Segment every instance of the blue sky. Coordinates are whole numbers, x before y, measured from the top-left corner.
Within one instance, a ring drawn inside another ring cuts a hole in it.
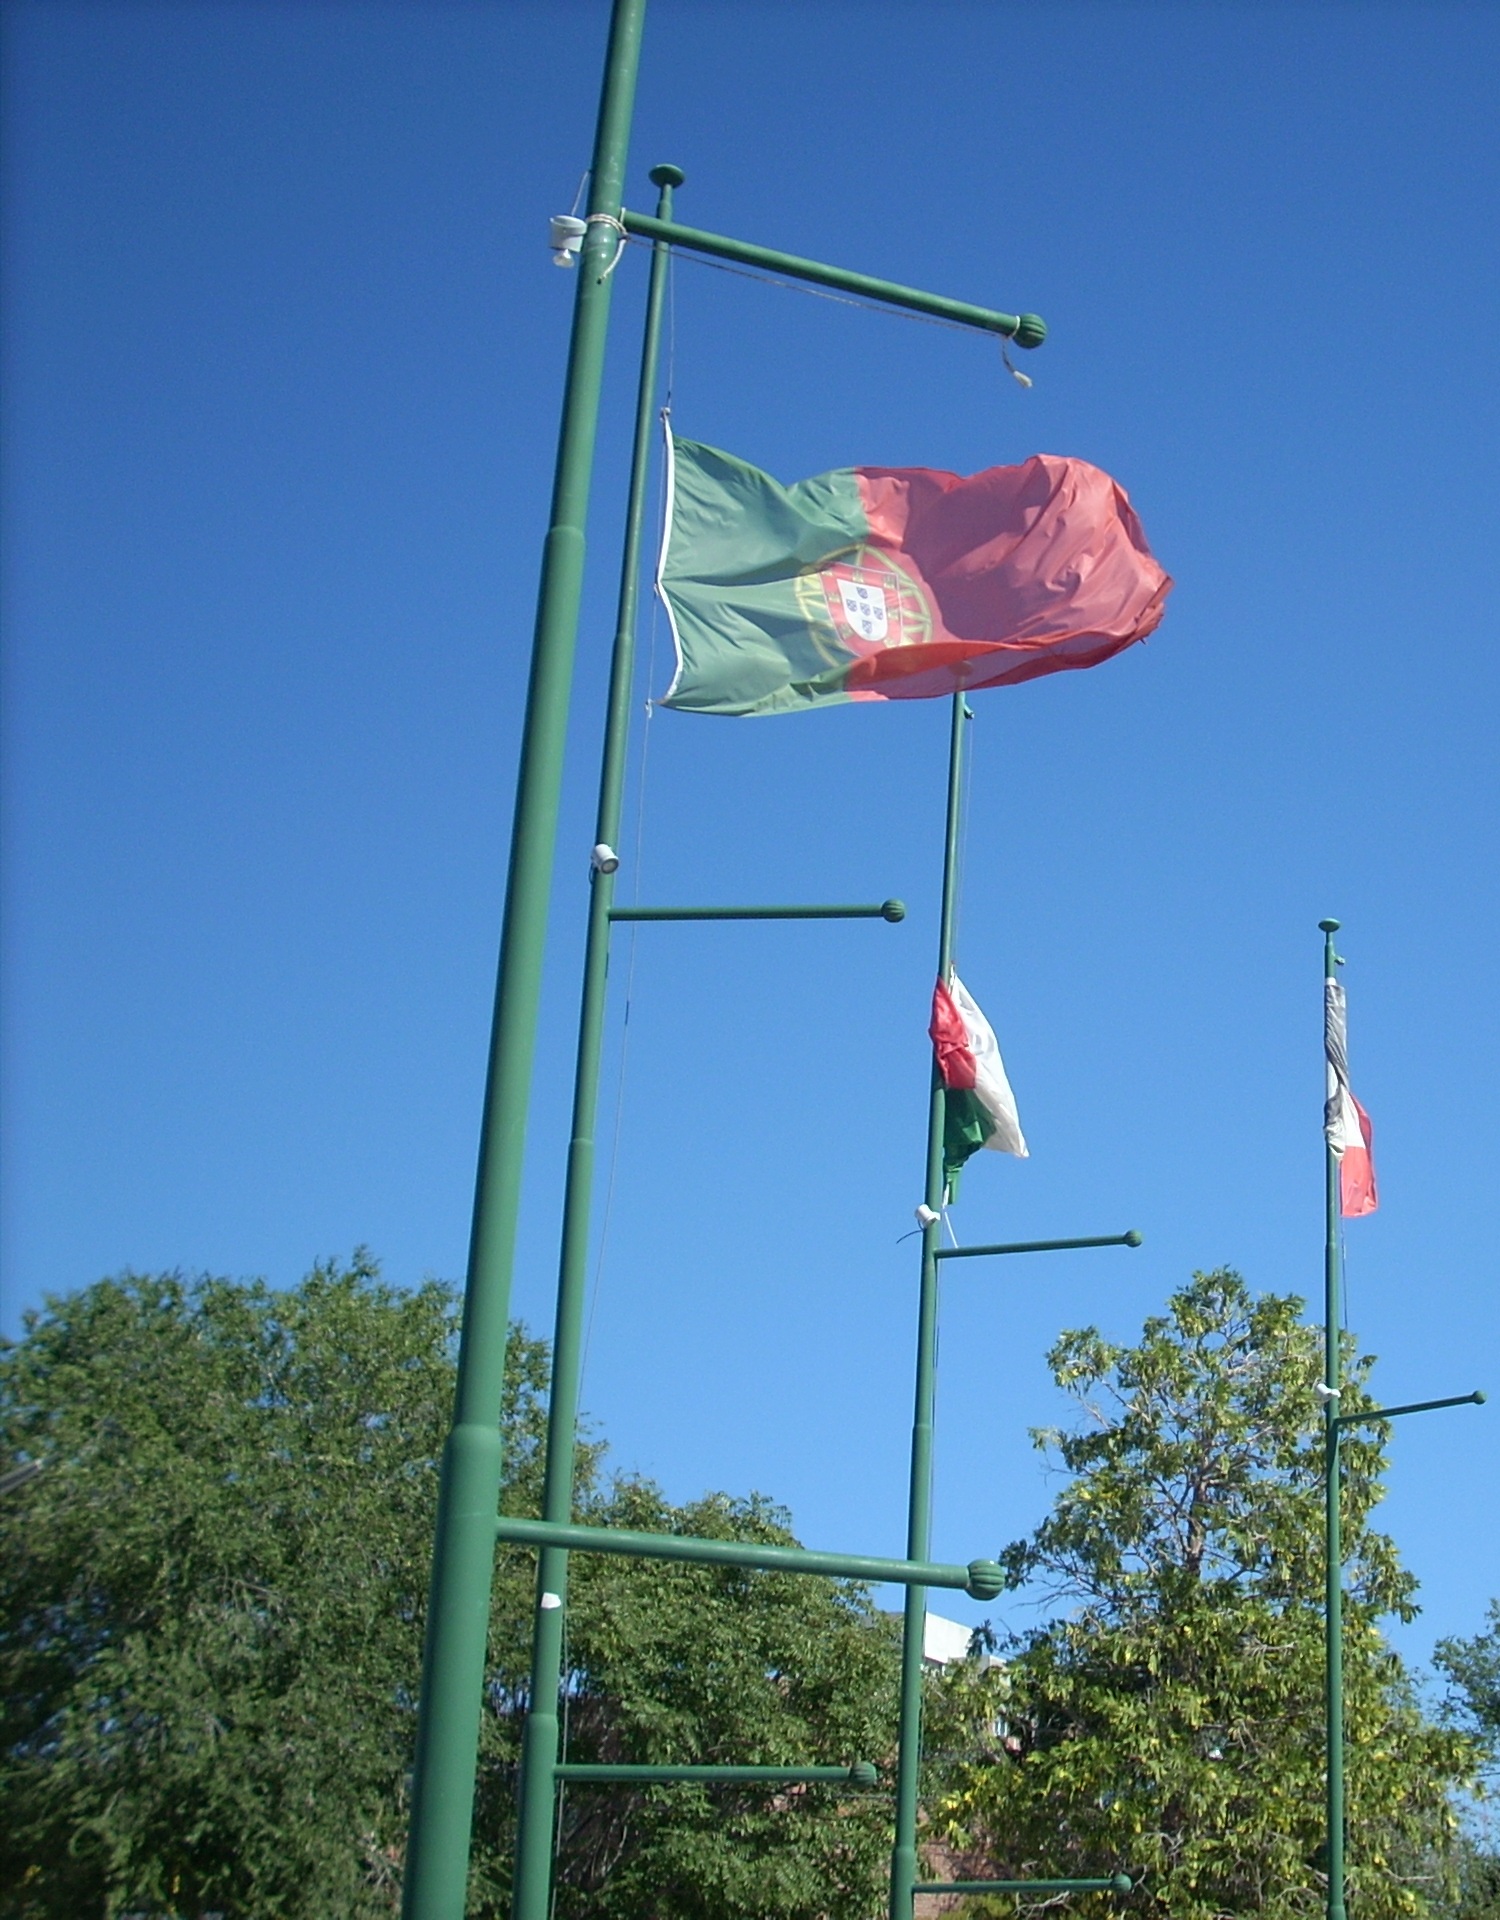
[[[969,1241],[1144,1229],[1144,1249],[950,1268],[943,1309],[935,1550],[965,1560],[1033,1526],[1051,1491],[1026,1429],[1061,1417],[1041,1356],[1061,1328],[1091,1322],[1127,1339],[1193,1268],[1233,1263],[1258,1287],[1317,1295],[1321,1272],[1320,915],[1344,919],[1354,1086],[1376,1120],[1382,1210],[1348,1229],[1350,1316],[1390,1402],[1489,1386],[1496,1404],[1400,1425],[1385,1510],[1426,1601],[1405,1650],[1476,1628],[1500,1581],[1493,1489],[1500,1415],[1500,1291],[1490,1215],[1496,1154],[1496,662],[1497,10],[1482,6],[655,5],[649,19],[627,198],[647,208],[653,161],[684,166],[683,220],[1049,320],[1022,393],[989,342],[679,263],[671,348],[675,424],[790,479],[855,462],[975,469],[1042,450],[1091,458],[1125,483],[1177,588],[1160,633],[1109,666],[979,697],[959,966],[1000,1032],[1033,1158],[974,1166],[954,1218]],[[366,1242],[398,1282],[462,1274],[520,712],[572,291],[544,245],[587,163],[605,18],[599,5],[28,5],[8,8],[4,1315],[127,1266],[265,1275],[277,1284]],[[779,1497],[812,1544],[901,1551],[916,1273],[910,1211],[920,1194],[946,709],[919,703],[739,723],[662,713],[636,732],[623,889],[648,901],[906,898],[904,925],[646,929],[617,939],[605,1123],[613,1181],[583,1394],[616,1454],[684,1499],[713,1486]],[[539,1332],[550,1325],[582,908],[645,258],[632,249],[618,278],[515,1305]],[[665,624],[645,615],[640,704],[668,678]]]

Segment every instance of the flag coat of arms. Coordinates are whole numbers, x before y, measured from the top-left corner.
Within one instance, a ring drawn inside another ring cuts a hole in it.
[[[673,630],[677,668],[663,703],[677,709],[728,715],[762,715],[848,701],[923,698],[1019,682],[1047,673],[1095,665],[1150,634],[1161,619],[1171,580],[1153,557],[1128,497],[1111,477],[1085,461],[1044,454],[969,476],[921,468],[864,467],[833,471],[787,486],[731,454],[668,433],[668,507],[657,584]]]
[[[1014,1098],[993,1029],[955,972],[936,983],[929,1029],[937,1070],[946,1094],[944,1105],[944,1174],[950,1186],[971,1154],[983,1148],[1029,1158]]]
[[[1347,1042],[1347,1009],[1345,992],[1335,978],[1325,980],[1325,1043],[1327,1094],[1325,1109],[1325,1134],[1330,1152],[1338,1164],[1340,1214],[1344,1217],[1357,1217],[1377,1211],[1378,1201],[1373,1160],[1373,1128],[1368,1114],[1353,1095],[1349,1082]]]

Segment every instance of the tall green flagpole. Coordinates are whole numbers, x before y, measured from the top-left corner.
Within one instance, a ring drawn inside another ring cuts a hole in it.
[[[638,590],[662,314],[670,248],[659,240],[653,249],[647,299],[625,536],[600,778],[564,1207],[548,1418],[543,1520],[566,1523],[571,1519],[590,1216],[614,878],[613,852],[619,833],[634,663]],[[546,1920],[550,1912],[559,1735],[558,1708],[565,1630],[568,1568],[567,1550],[546,1546],[539,1552],[529,1704],[523,1743],[513,1920]],[[675,166],[657,166],[650,176],[660,189],[657,218],[670,219],[673,187],[685,177]]]
[[[1339,1161],[1325,1138],[1325,1453],[1325,1637],[1327,1920],[1345,1920],[1345,1847],[1342,1580],[1339,1393],[1341,1389],[1339,1199]],[[1324,934],[1324,994],[1339,962],[1333,938],[1341,923],[1326,918],[1318,923]]]
[[[945,1092],[934,1062],[930,1095],[924,1204],[931,1216],[922,1232],[917,1353],[908,1517],[907,1558],[925,1562],[930,1554],[939,1262],[938,1254],[945,1189],[944,1149]],[[890,1891],[890,1920],[911,1920],[916,1885],[926,1588],[909,1586],[906,1595],[902,1644],[895,1832]],[[964,727],[971,716],[962,692],[952,698],[943,874],[938,951],[938,978],[946,981],[951,965],[956,890]]]
[[[609,268],[624,237],[618,224],[646,0],[614,0],[593,155],[588,221],[581,251],[549,528],[544,550],[521,752],[480,1142],[453,1423],[444,1451],[427,1621],[403,1907],[406,1920],[463,1920],[502,1462],[500,1430],[508,1318],[527,1114],[583,570],[586,520],[610,301]]]

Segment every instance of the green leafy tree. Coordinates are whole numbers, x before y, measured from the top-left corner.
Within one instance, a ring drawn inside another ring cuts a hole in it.
[[[43,1470],[0,1502],[0,1911],[9,1920],[224,1915],[226,1920],[360,1920],[397,1911],[438,1463],[452,1407],[457,1300],[449,1288],[391,1289],[362,1255],[348,1267],[322,1266],[290,1293],[222,1280],[127,1276],[51,1303],[0,1356],[0,1461],[40,1460]],[[890,1724],[890,1631],[858,1590],[833,1583],[582,1557],[575,1560],[569,1723],[573,1757],[821,1762],[878,1756]],[[766,1915],[861,1915],[877,1905],[879,1805],[820,1788],[801,1795],[681,1789],[569,1796],[563,1825],[562,1910],[620,1916]],[[516,1771],[528,1668],[534,1558],[510,1549],[497,1562],[469,1908],[486,1920],[507,1910]],[[598,1446],[584,1443],[579,1456],[579,1511],[594,1520],[786,1540],[785,1518],[763,1502],[718,1498],[675,1510],[649,1485],[600,1486]],[[504,1508],[535,1513],[539,1504],[547,1352],[517,1329],[507,1359]]]
[[[1451,1637],[1439,1642],[1435,1655],[1437,1665],[1449,1682],[1451,1704],[1460,1719],[1484,1745],[1491,1765],[1500,1763],[1500,1600],[1490,1602],[1485,1629],[1470,1639]]]
[[[1485,1757],[1489,1791],[1493,1795],[1495,1770],[1500,1767],[1500,1601],[1491,1601],[1484,1630],[1471,1638],[1450,1637],[1438,1643],[1434,1661],[1449,1683],[1448,1709],[1451,1717],[1481,1744]],[[1465,1855],[1462,1865],[1459,1896],[1455,1910],[1460,1920],[1500,1920],[1500,1835],[1491,1807],[1480,1801],[1471,1808],[1464,1835]]]
[[[1304,1324],[1300,1299],[1252,1295],[1236,1273],[1197,1274],[1131,1348],[1106,1341],[1094,1328],[1064,1334],[1048,1357],[1057,1384],[1081,1403],[1083,1424],[1034,1436],[1069,1476],[1045,1522],[1006,1554],[1011,1581],[1071,1602],[1071,1610],[1011,1644],[1006,1662],[983,1673],[972,1664],[944,1687],[934,1717],[933,1744],[958,1756],[933,1768],[933,1831],[957,1860],[1004,1878],[1129,1873],[1138,1883],[1128,1905],[1166,1920],[1317,1915],[1325,1899],[1323,1810],[1322,1432],[1313,1385],[1320,1376],[1321,1332]],[[1426,1720],[1378,1623],[1412,1616],[1414,1586],[1389,1539],[1370,1526],[1384,1464],[1381,1431],[1357,1427],[1343,1443],[1350,1899],[1362,1920],[1418,1915],[1451,1901],[1459,1853],[1450,1795],[1473,1777],[1473,1743]],[[1364,1408],[1370,1360],[1349,1351],[1343,1406]]]
[[[575,1562],[568,1757],[657,1763],[834,1764],[884,1759],[892,1743],[897,1707],[898,1629],[856,1585],[761,1571],[585,1557]],[[792,1920],[862,1920],[882,1907],[891,1833],[889,1797],[820,1785],[777,1790],[675,1785],[640,1793],[573,1789],[564,1808],[562,1913],[619,1919],[670,1914],[693,1920],[753,1920],[776,1914]],[[719,1496],[674,1509],[647,1483],[618,1486],[600,1519],[623,1526],[721,1539],[796,1545],[786,1514],[757,1496],[743,1502]]]

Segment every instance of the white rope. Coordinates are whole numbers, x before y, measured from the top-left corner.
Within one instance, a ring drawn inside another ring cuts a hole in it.
[[[585,225],[600,224],[612,228],[617,236],[615,250],[608,264],[602,271],[599,277],[601,281],[608,278],[620,261],[626,244],[629,238],[624,224],[617,218],[607,214],[597,213],[586,216]]]

